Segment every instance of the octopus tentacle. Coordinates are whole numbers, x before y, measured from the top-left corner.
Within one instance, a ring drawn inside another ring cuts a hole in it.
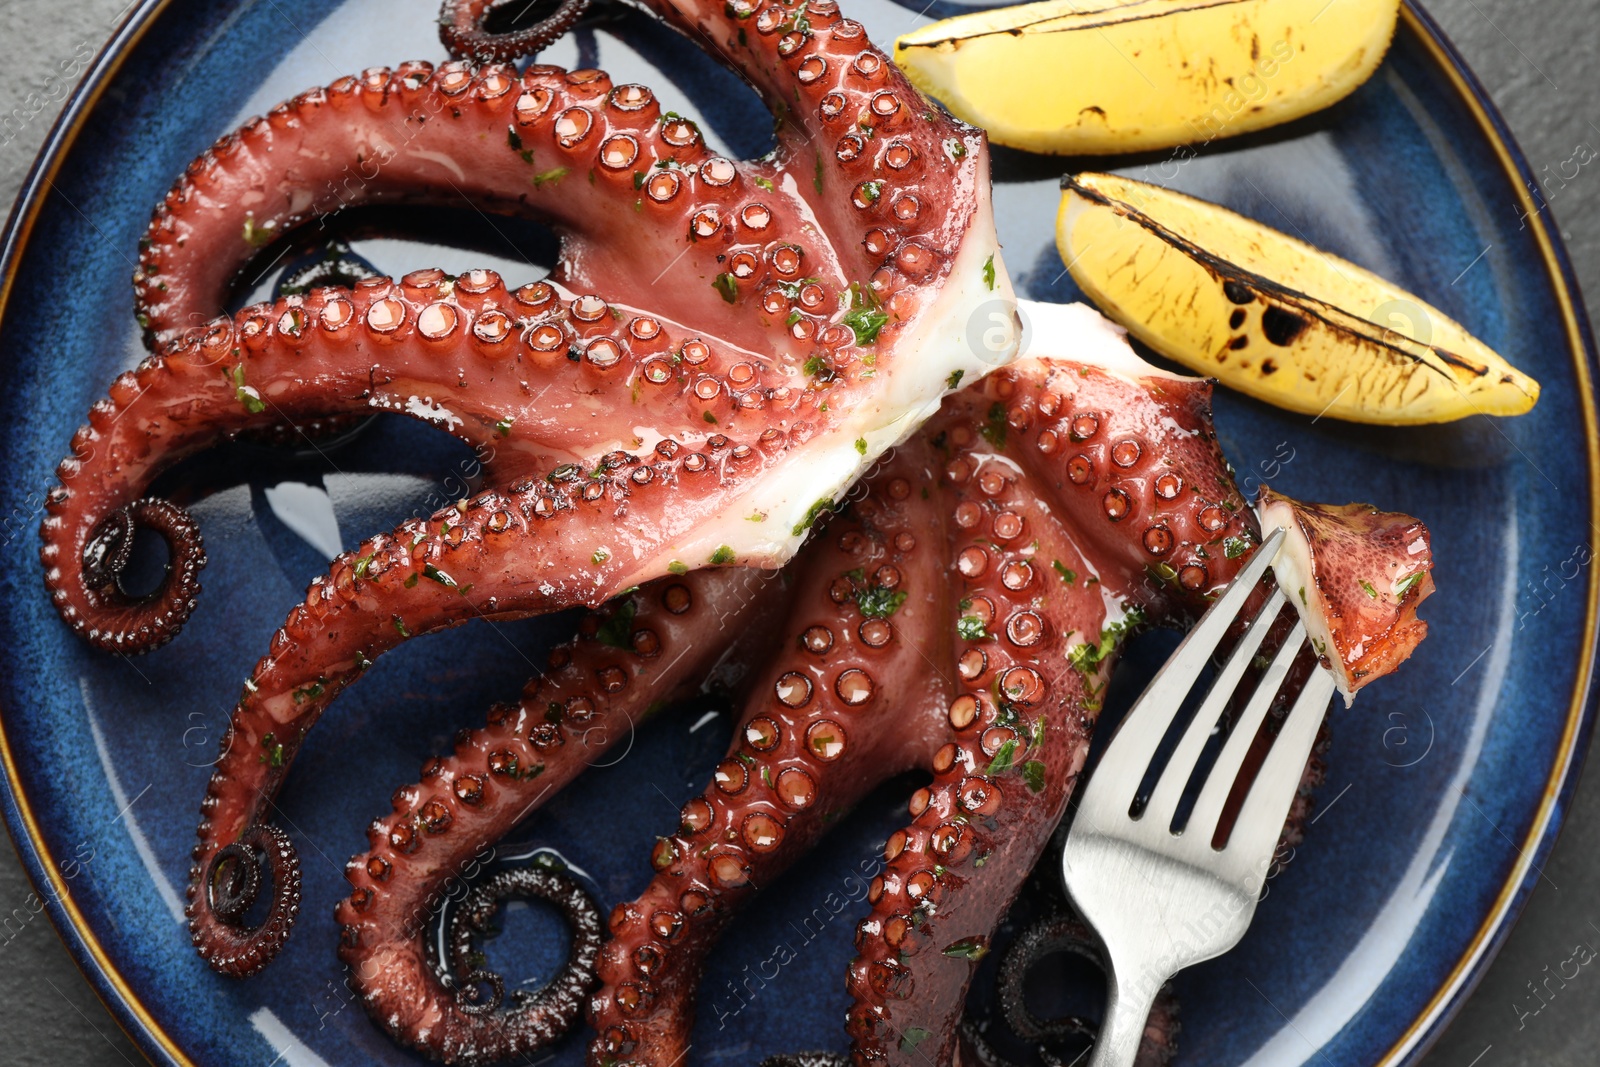
[[[368,1012],[395,1038],[446,1062],[486,1062],[531,1051],[548,1042],[548,1032],[528,1025],[522,1014],[472,1011],[437,977],[426,948],[428,919],[440,898],[457,894],[492,857],[491,846],[608,751],[630,742],[632,728],[672,695],[696,684],[724,649],[706,637],[715,632],[754,634],[756,645],[764,644],[765,610],[784,591],[748,572],[707,570],[655,582],[589,619],[576,639],[552,652],[548,671],[530,683],[517,705],[492,708],[487,725],[460,738],[453,755],[426,764],[421,782],[397,791],[394,812],[369,828],[370,850],[353,858],[345,869],[353,891],[335,910],[341,929],[339,953]]]
[[[912,822],[885,844],[886,868],[869,888],[870,915],[860,923],[847,983],[855,1002],[846,1021],[859,1062],[951,1062],[973,962],[986,953],[992,932],[1060,818],[1087,754],[1097,703],[1092,695],[1103,682],[1115,652],[1078,671],[1064,655],[1041,652],[1067,648],[1077,634],[1101,634],[1108,606],[1095,587],[1063,584],[1048,560],[1082,573],[1085,566],[1071,535],[1029,485],[1018,481],[1013,463],[987,458],[943,475],[955,508],[949,581],[965,592],[945,624],[962,638],[954,656],[962,682],[944,717],[942,744],[932,756],[933,781],[910,800]]]
[[[1203,606],[1207,594],[1230,580],[1244,553],[1205,552],[1207,541],[1254,535],[1240,501],[1232,512],[1209,498],[1233,502],[1238,494],[1209,432],[1209,386],[1192,380],[1151,382],[1114,367],[1029,358],[947,403],[947,415],[932,426],[953,452],[942,474],[953,500],[952,578],[967,584],[956,627],[965,642],[956,659],[965,689],[950,706],[947,741],[934,758],[935,783],[912,798],[913,823],[888,842],[885,873],[868,894],[874,910],[861,925],[848,983],[856,1000],[847,1024],[860,1060],[904,1063],[924,1055],[943,1063],[955,1055],[959,1021],[972,965],[1058,821],[1080,772],[1120,637],[1144,616],[1175,621]],[[1200,575],[1149,573],[1151,559],[1207,559]],[[1172,478],[1204,486],[1204,495],[1172,492]],[[1131,518],[1145,533],[1134,539],[1119,524]],[[1067,458],[1056,455],[1063,439],[1076,446]],[[1124,617],[1108,616],[1108,604],[1119,603]]]
[[[796,583],[803,589],[787,624],[792,640],[761,676],[745,709],[728,754],[705,793],[686,804],[678,830],[660,839],[650,858],[657,874],[637,899],[617,906],[610,919],[612,939],[601,955],[600,972],[605,984],[592,1000],[590,1020],[598,1034],[590,1050],[590,1063],[662,1064],[677,1061],[686,1049],[695,1014],[695,992],[706,955],[742,901],[778,875],[824,833],[835,813],[849,809],[880,782],[911,768],[917,720],[900,714],[904,707],[943,704],[948,683],[926,664],[945,660],[949,642],[935,628],[948,610],[939,559],[944,538],[939,501],[920,498],[912,486],[927,484],[933,473],[930,450],[914,446],[901,450],[807,554]]]
[[[220,920],[215,932],[203,939],[191,923],[192,940],[211,966],[222,973],[243,977],[257,971],[280,952],[298,915],[300,900],[300,869],[297,855],[286,833],[271,825],[254,824],[241,831],[228,846],[215,853],[206,867],[203,879],[191,884],[191,914],[198,899]],[[246,930],[240,921],[257,900],[262,882],[258,864],[266,862],[272,878],[272,901],[268,915],[259,925]]]
[[[220,142],[192,165],[154,214],[134,285],[151,337],[181,341],[120,380],[77,438],[45,530],[47,570],[63,616],[91,631],[102,621],[81,585],[81,547],[95,525],[171,459],[212,439],[295,415],[381,408],[404,410],[494,448],[507,485],[532,456],[592,466],[607,450],[638,441],[640,425],[687,448],[716,428],[806,455],[808,462],[769,471],[767,491],[737,501],[776,521],[763,532],[739,524],[748,511],[705,533],[741,556],[780,564],[823,504],[915,425],[964,374],[976,376],[1012,353],[979,353],[956,340],[976,305],[1008,296],[1010,282],[996,269],[982,135],[928,107],[856,24],[825,5],[798,31],[740,1],[667,11],[680,25],[712,38],[746,36],[746,44],[726,50],[784,115],[775,157],[741,164],[712,154],[695,124],[668,113],[644,86],[614,85],[603,72],[416,64],[373,70],[302,95]],[[491,271],[451,279],[436,271],[358,282],[351,294],[322,289],[187,332],[222,306],[229,276],[265,238],[318,214],[366,201],[453,201],[463,195],[485,208],[550,219],[563,231],[563,260],[552,280],[506,292]]]
[[[826,300],[796,307],[809,321],[854,280],[903,321],[911,316],[927,283],[946,273],[974,211],[987,203],[982,135],[930,108],[855,23],[826,8],[809,14],[807,28],[780,33],[782,19],[740,0],[733,4],[658,4],[671,19],[717,43],[783,114],[776,160],[739,163],[711,154],[695,124],[662,111],[653,93],[639,84],[615,86],[604,72],[535,66],[519,77],[511,67],[416,63],[373,69],[301,95],[220,141],[193,163],[155,211],[135,278],[136,301],[152,338],[167,339],[216,315],[230,280],[262,243],[308,219],[367,202],[452,203],[464,197],[487,211],[536,217],[559,225],[564,238],[560,278],[583,290],[606,278],[614,291],[649,292],[665,267],[700,284],[672,286],[679,316],[709,330],[751,318],[730,304],[759,301],[770,284],[816,279]],[[781,246],[792,271],[761,269]],[[820,221],[821,233],[803,234],[800,223]],[[782,180],[803,167],[803,182]]]
[[[140,498],[109,510],[93,524],[79,524],[79,531],[87,530],[79,552],[76,584],[63,573],[63,546],[48,537],[67,526],[54,524],[54,514],[70,505],[68,488],[61,486],[47,498],[46,543],[40,553],[46,568],[46,579],[59,612],[78,634],[101,650],[124,653],[149,651],[172,639],[192,611],[201,588],[198,575],[207,562],[199,527],[184,509],[158,498]],[[132,554],[136,533],[140,528],[155,532],[164,542],[170,555],[159,588],[145,595],[131,595],[122,588],[122,578]]]
[[[263,821],[308,731],[335,697],[383,653],[407,638],[464,623],[474,618],[516,618],[604,599],[614,589],[652,578],[669,566],[663,559],[643,564],[610,554],[617,514],[659,515],[665,539],[688,530],[698,518],[690,500],[696,472],[715,479],[707,453],[673,453],[673,459],[657,453],[655,465],[617,457],[609,476],[541,482],[512,495],[490,490],[424,520],[413,520],[335,559],[328,575],[316,580],[273,639],[271,651],[257,665],[235,709],[203,803],[191,883],[192,928],[203,955],[218,924],[198,886],[214,855],[247,827]],[[736,458],[724,438],[710,453],[730,452],[727,462],[761,462],[756,449]]]
[[[537,53],[552,44],[574,25],[587,9],[590,0],[563,0],[553,13],[530,26],[507,32],[491,32],[484,22],[494,9],[510,5],[510,0],[445,0],[439,18],[441,41],[453,57],[482,64],[492,62],[508,63]]]
[[[1026,358],[985,382],[989,408],[972,414],[1048,492],[1052,508],[1078,533],[1104,582],[1124,581],[1136,590],[1135,599],[1150,616],[1176,625],[1200,613],[1227,584],[1260,538],[1255,516],[1235,484],[1211,423],[1211,381],[1171,374],[1136,360],[1130,352],[1120,364],[1079,362],[1069,350],[1054,358]],[[1107,578],[1106,568],[1114,568],[1120,578]]]

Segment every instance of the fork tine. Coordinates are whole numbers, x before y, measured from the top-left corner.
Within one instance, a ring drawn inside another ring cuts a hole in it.
[[[1269,857],[1277,842],[1302,777],[1306,762],[1335,689],[1332,674],[1319,665],[1295,702],[1259,773],[1251,786],[1228,844],[1230,852],[1237,846],[1240,856]],[[1264,866],[1259,873],[1263,880],[1267,870]]]
[[[1204,841],[1208,847],[1215,833],[1224,806],[1255,737],[1305,639],[1306,633],[1303,621],[1298,620],[1259,681],[1252,697],[1234,725],[1221,753],[1207,778],[1185,829],[1185,837]]]
[[[1221,669],[1166,766],[1148,803],[1143,818],[1157,820],[1164,829],[1169,826],[1196,765],[1226,705],[1278,616],[1286,599],[1281,589],[1275,589]]]
[[[1126,790],[1126,797],[1119,803],[1124,814],[1173,718],[1211,658],[1220,641],[1276,555],[1286,535],[1281,527],[1270,535],[1222,595],[1200,618],[1121,722],[1089,783],[1084,802],[1107,803],[1116,808],[1117,798],[1105,792],[1111,789]]]

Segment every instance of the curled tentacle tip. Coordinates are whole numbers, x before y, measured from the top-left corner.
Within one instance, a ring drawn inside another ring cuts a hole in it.
[[[80,554],[79,571],[85,596],[82,608],[71,605],[71,597],[55,596],[64,615],[74,612],[68,621],[95,646],[106,651],[131,655],[152,651],[174,638],[194,609],[200,588],[199,575],[207,561],[198,524],[183,508],[159,498],[143,498],[116,509],[99,521],[90,533]],[[136,533],[141,528],[154,532],[166,543],[169,557],[163,578],[155,590],[138,596],[125,591],[123,580],[133,556]]]
[[[498,1010],[505,999],[504,981],[499,974],[479,968],[471,972],[461,980],[456,1003],[463,1013],[471,1016],[486,1015]],[[490,995],[485,999],[479,991],[484,985],[489,987]]]
[[[480,64],[512,62],[535,54],[552,44],[577,22],[589,6],[589,0],[560,0],[559,6],[548,16],[529,26],[502,32],[491,31],[486,22],[495,9],[507,6],[508,0],[444,0],[439,19],[441,41],[453,57]]]
[[[287,835],[276,827],[256,824],[243,831],[234,842],[218,850],[204,869],[203,884],[189,905],[191,939],[203,959],[219,972],[233,977],[248,977],[265,968],[282,949],[298,916],[301,880],[298,857]],[[246,917],[259,898],[263,881],[261,868],[264,863],[272,878],[272,901],[264,919],[255,927],[245,927]]]

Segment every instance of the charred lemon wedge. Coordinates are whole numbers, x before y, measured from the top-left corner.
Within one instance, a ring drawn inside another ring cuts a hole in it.
[[[1066,178],[1057,223],[1057,247],[1074,280],[1103,311],[1159,353],[1267,403],[1298,412],[1359,422],[1398,425],[1446,422],[1477,414],[1513,416],[1530,410],[1538,398],[1539,385],[1437,309],[1370,272],[1222,207],[1156,186],[1115,175],[1092,173]]]
[[[1400,0],[1049,0],[955,17],[925,26],[896,40],[895,60],[919,88],[942,101],[956,116],[986,128],[993,142],[1047,154],[1099,154],[1161,149],[1237,135],[1294,119],[1333,104],[1364,82],[1380,64],[1394,32]]]

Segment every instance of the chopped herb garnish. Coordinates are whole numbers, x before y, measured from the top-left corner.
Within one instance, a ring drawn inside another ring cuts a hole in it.
[[[1052,567],[1066,584],[1071,585],[1075,583],[1077,578],[1076,572],[1071,569],[1066,567],[1061,561],[1057,560],[1052,561]]]
[[[1030,760],[1025,763],[1022,768],[1022,775],[1025,783],[1030,792],[1037,794],[1044,790],[1046,782],[1046,767],[1042,761]]]
[[[725,272],[715,276],[711,285],[717,290],[725,301],[731,304],[736,302],[738,294],[737,280],[731,272]]]
[[[836,376],[831,366],[823,356],[819,354],[810,357],[803,365],[802,370],[809,377],[815,378],[823,382],[832,381]]]
[[[525,147],[516,129],[508,127],[507,143],[510,148],[519,154],[525,163],[532,164],[534,154],[532,150]]]
[[[954,389],[958,387],[964,376],[964,370],[958,369],[950,374],[947,378],[947,389]]]
[[[1001,448],[1005,446],[1007,434],[1006,409],[1003,403],[995,402],[989,409],[985,423],[980,429],[981,435],[995,447]]]
[[[431,564],[425,564],[423,571],[423,575],[432,581],[453,589],[457,584],[454,579],[445,572],[441,571]]]
[[[513,416],[506,416],[498,421],[495,425],[495,431],[496,435],[503,438],[509,436],[511,431],[514,418]]]
[[[815,189],[819,194],[823,192],[823,177],[824,171],[822,158],[820,152],[816,156],[815,166],[814,183]]]
[[[859,346],[868,346],[875,342],[881,330],[889,321],[889,315],[880,309],[878,299],[869,287],[852,282],[850,286],[850,309],[843,317],[842,322],[851,328]]]
[[[722,545],[717,548],[709,558],[709,562],[714,565],[721,565],[733,562],[736,558],[736,554],[730,546]]]
[[[831,496],[825,496],[814,502],[802,518],[792,529],[792,536],[800,536],[812,527],[821,515],[831,510],[834,506]]]
[[[903,605],[908,595],[905,591],[893,590],[877,585],[859,590],[856,595],[856,601],[861,614],[867,618],[886,618],[893,615]]]
[[[259,248],[271,243],[274,238],[274,225],[269,222],[264,226],[260,226],[255,223],[253,216],[247,216],[243,224],[243,238],[248,245]]]
[[[242,363],[232,369],[230,379],[235,388],[235,396],[249,414],[258,414],[266,409],[266,405],[255,388],[245,385],[245,370]]]
[[[569,173],[569,167],[559,166],[535,175],[531,179],[531,183],[536,187],[558,182]]]
[[[972,615],[964,615],[958,620],[957,627],[958,633],[963,639],[971,641],[983,640],[989,637],[984,620],[980,616]]]
[[[319,678],[316,682],[309,686],[293,690],[292,697],[294,703],[299,704],[308,699],[315,699],[325,694],[325,679]]]
[[[718,420],[710,410],[703,412],[702,417],[705,422],[715,425],[718,424]]]
[[[1227,559],[1236,559],[1249,552],[1249,542],[1243,538],[1235,536],[1230,536],[1224,540],[1224,553]]]
[[[633,622],[637,612],[637,604],[631,596],[622,601],[596,631],[596,638],[601,644],[624,650],[632,649]]]
[[[980,960],[988,954],[989,948],[982,937],[975,936],[959,940],[947,946],[942,950],[942,954],[949,957],[969,960],[974,962]]]
[[[369,567],[375,556],[371,554],[362,557],[358,560],[354,569],[354,574],[358,579],[365,578]]]
[[[1369,581],[1363,579],[1358,582],[1365,593],[1372,599],[1378,599],[1379,595],[1376,589]]]
[[[983,268],[983,277],[986,287],[992,292],[995,288],[995,276],[994,256],[991,254],[986,261]]]
[[[1018,745],[1017,739],[1012,738],[1000,745],[987,769],[986,773],[992,776],[1005,772],[1011,768]]]
[[[945,141],[943,146],[948,156],[954,161],[959,161],[965,157],[967,153],[967,149],[964,143],[958,139],[952,138]]]
[[[918,1027],[910,1027],[903,1034],[899,1045],[900,1051],[905,1052],[913,1051],[924,1041],[931,1036],[931,1031]]]
[[[398,615],[392,615],[392,624],[401,637],[409,639],[412,635],[408,629],[403,619]]]
[[[1305,589],[1302,585],[1298,590],[1299,598],[1303,606],[1308,606]]]
[[[672,574],[681,576],[690,572],[688,566],[680,561],[674,560],[668,563],[667,570]]]
[[[1101,664],[1110,657],[1118,645],[1130,631],[1144,621],[1143,611],[1136,606],[1127,609],[1123,619],[1102,630],[1098,645],[1080,644],[1068,650],[1068,661],[1080,674],[1084,680],[1092,685]]]
[[[275,768],[281,768],[284,764],[284,746],[276,741],[274,732],[268,732],[263,737],[260,744],[267,751],[259,758],[259,762]]]
[[[752,180],[761,188],[767,191],[774,191],[774,184],[767,178],[758,176]]]
[[[865,438],[857,438],[854,444],[856,451],[861,455],[866,455],[867,451],[867,442]]]
[[[1427,572],[1424,570],[1419,570],[1395,583],[1392,590],[1396,596],[1402,598],[1414,588],[1422,579]]]
[[[599,547],[593,554],[591,558],[593,564],[599,565],[603,564],[609,560],[611,555],[608,549],[604,547]]]

